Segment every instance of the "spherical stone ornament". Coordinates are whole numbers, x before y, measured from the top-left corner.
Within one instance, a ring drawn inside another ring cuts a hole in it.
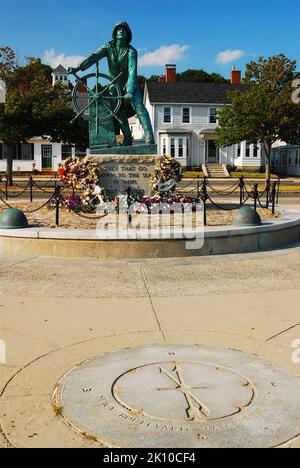
[[[240,208],[235,214],[233,221],[233,225],[240,226],[258,226],[262,224],[262,222],[260,216],[253,208],[247,206],[243,206],[245,207]]]
[[[15,229],[28,228],[28,221],[24,213],[21,211],[17,209],[13,208],[10,208],[3,211],[0,216],[0,229]]]
[[[283,445],[300,434],[300,380],[284,371],[260,359],[236,351],[195,346],[179,346],[172,345],[143,347],[106,354],[77,366],[64,376],[54,390],[53,404],[57,412],[70,427],[90,440],[98,441],[108,447],[130,448],[269,448]]]

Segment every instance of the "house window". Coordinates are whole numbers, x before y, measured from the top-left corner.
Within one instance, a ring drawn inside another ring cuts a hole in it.
[[[172,123],[172,112],[171,107],[164,107],[164,123]]]
[[[213,124],[217,123],[217,113],[218,109],[216,108],[210,108],[210,123]]]
[[[257,144],[254,144],[253,152],[253,156],[254,158],[258,157],[258,154],[259,148]]]
[[[181,159],[183,156],[183,139],[181,138],[179,138],[179,148],[178,155]]]
[[[189,148],[190,146],[189,137],[185,136],[176,135],[172,136],[168,136],[162,135],[160,141],[161,152],[164,156],[169,155],[175,158],[189,158]]]
[[[239,158],[241,155],[241,144],[240,142],[237,146],[237,157]]]
[[[25,160],[32,160],[34,159],[34,155],[33,150],[34,145],[28,144],[21,144],[20,149],[18,156],[18,159]]]
[[[71,157],[72,157],[72,146],[70,145],[62,145],[62,160],[65,160]]]
[[[167,140],[165,137],[163,140],[163,156],[166,156],[167,154]]]
[[[250,150],[251,144],[248,140],[246,143],[246,150],[245,157],[248,158],[250,157]]]
[[[171,156],[174,157],[175,157],[176,153],[175,138],[171,138]]]
[[[190,108],[183,108],[182,119],[182,123],[184,123],[189,124],[191,121],[191,115]]]

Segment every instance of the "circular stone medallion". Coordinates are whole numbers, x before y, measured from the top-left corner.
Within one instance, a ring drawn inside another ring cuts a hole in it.
[[[53,396],[54,404],[68,424],[86,437],[101,442],[108,447],[183,448],[272,448],[283,444],[300,435],[300,380],[277,368],[259,359],[236,351],[189,346],[153,346],[114,352],[81,364],[64,376],[57,386]]]

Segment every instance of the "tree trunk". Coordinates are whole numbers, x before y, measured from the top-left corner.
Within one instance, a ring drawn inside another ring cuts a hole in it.
[[[266,171],[265,175],[266,177],[266,181],[270,180],[271,176],[271,156],[272,146],[265,142],[264,144],[265,156],[265,163]]]
[[[9,186],[13,186],[13,161],[16,155],[16,145],[14,144],[7,144],[6,147],[7,166],[6,169],[6,175],[8,183]]]

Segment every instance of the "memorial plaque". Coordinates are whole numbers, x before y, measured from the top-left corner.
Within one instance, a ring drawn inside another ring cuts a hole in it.
[[[101,188],[102,186],[111,197],[120,194],[124,194],[128,188],[131,188],[134,193],[138,193],[140,195],[150,195],[150,180],[156,165],[160,157],[151,155],[102,155],[97,156],[93,156],[101,161]]]
[[[55,406],[60,408],[64,421],[84,436],[100,442],[109,447],[161,448],[269,448],[283,445],[300,434],[300,384],[299,379],[255,357],[231,350],[213,349],[194,346],[152,346],[120,351],[105,355],[82,364],[69,372],[58,384],[53,397]]]

